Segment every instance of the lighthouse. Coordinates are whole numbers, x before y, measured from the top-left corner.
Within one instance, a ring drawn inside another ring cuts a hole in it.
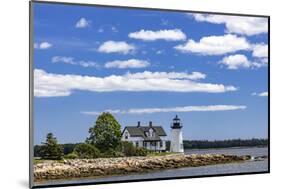
[[[183,153],[184,151],[183,145],[182,130],[182,125],[180,120],[177,115],[176,116],[173,120],[172,124],[171,125],[171,142],[170,151],[173,152]]]

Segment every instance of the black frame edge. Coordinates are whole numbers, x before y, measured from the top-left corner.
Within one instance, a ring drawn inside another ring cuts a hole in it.
[[[33,83],[34,78],[33,77],[33,53],[34,55],[33,48],[33,32],[34,34],[33,25],[33,1],[29,1],[29,188],[33,188],[34,186],[33,166],[34,143],[33,120],[33,100],[34,96]]]

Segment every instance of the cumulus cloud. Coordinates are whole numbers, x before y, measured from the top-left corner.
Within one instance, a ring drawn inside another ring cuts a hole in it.
[[[222,55],[227,53],[231,53],[242,50],[250,50],[251,47],[247,40],[243,37],[239,37],[235,35],[229,34],[225,34],[227,35],[219,36],[209,36],[201,38],[200,41],[197,42],[193,40],[188,40],[188,42],[184,44],[175,46],[174,48],[184,53],[194,53],[202,55]]]
[[[226,65],[228,68],[229,69],[247,68],[249,68],[251,66],[251,62],[249,61],[245,55],[239,54],[235,54],[237,55],[231,55],[223,58],[221,62],[219,63]]]
[[[129,91],[133,92],[144,91],[155,91],[178,92],[194,92],[217,93],[221,93],[231,91],[235,91],[238,89],[233,86],[226,86],[222,84],[205,83],[201,82],[192,81],[191,79],[184,79],[182,75],[176,76],[172,74],[166,73],[169,77],[163,77],[160,73],[160,77],[155,74],[151,73],[146,76],[144,72],[142,77],[141,74],[131,75],[128,73],[124,75],[112,75],[104,77],[86,76],[70,74],[65,75],[61,74],[47,73],[46,71],[39,69],[34,69],[34,95],[37,97],[66,96],[69,96],[73,91],[78,90],[97,92]]]
[[[43,42],[39,43],[34,43],[34,48],[37,49],[47,49],[52,47],[52,44],[48,42]]]
[[[127,42],[121,41],[107,41],[105,42],[99,46],[98,51],[98,52],[107,53],[116,53],[127,54],[132,52],[136,49],[134,45],[126,43]]]
[[[77,28],[83,28],[90,27],[91,21],[86,19],[87,18],[80,18],[77,22],[75,26]]]
[[[251,96],[255,96],[266,97],[268,96],[268,92],[266,91],[258,93],[255,92],[251,94],[253,95]]]
[[[210,112],[221,111],[225,111],[242,110],[247,108],[246,106],[242,105],[210,105],[208,106],[190,106],[178,107],[158,108],[136,108],[125,110],[116,109],[114,110],[108,109],[101,112],[97,111],[84,111],[80,112],[83,114],[90,115],[99,115],[103,112],[107,112],[115,114],[150,114],[154,113],[181,112]]]
[[[268,56],[268,45],[266,44],[255,44],[257,45],[253,45],[253,51],[252,55],[253,57],[262,58],[267,58]]]
[[[79,65],[83,67],[97,67],[99,66],[98,63],[97,63],[93,61],[86,61],[80,60],[76,61],[73,57],[55,56],[53,57],[52,58],[52,63],[62,63],[74,65]]]
[[[109,62],[108,61],[105,65],[106,68],[117,68],[121,69],[132,68],[144,68],[150,65],[150,63],[148,61],[144,60],[132,59],[128,59],[130,60],[117,60]]]
[[[248,59],[245,55],[239,54],[234,54],[236,55],[225,56],[219,63],[227,66],[228,69],[232,69],[233,70],[241,68],[258,68],[262,67],[267,66],[267,61],[260,60],[256,61],[252,61],[248,60]]]
[[[225,24],[227,33],[232,33],[250,36],[265,33],[269,32],[268,31],[268,22],[267,18],[252,17],[236,16],[221,15],[207,14],[188,14],[193,16],[196,21],[201,22],[207,22],[215,24]]]
[[[128,35],[130,38],[143,40],[144,41],[153,41],[158,40],[175,41],[179,41],[184,40],[186,39],[186,35],[179,29],[167,30],[160,30],[156,31],[148,30],[143,30],[142,28],[142,30],[135,32],[133,32]]]

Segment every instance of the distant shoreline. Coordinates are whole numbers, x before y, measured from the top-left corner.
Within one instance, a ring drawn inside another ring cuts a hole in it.
[[[224,147],[210,148],[212,147],[208,148],[184,148],[184,150],[206,150],[210,149],[211,151],[211,149],[215,150],[220,149],[236,149],[251,148],[268,148],[268,145],[263,145],[261,146],[238,146],[228,147]]]

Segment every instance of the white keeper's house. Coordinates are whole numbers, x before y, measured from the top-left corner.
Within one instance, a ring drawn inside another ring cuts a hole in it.
[[[180,120],[177,115],[173,120],[173,122],[171,125],[171,145],[170,149],[166,149],[166,143],[168,140],[167,134],[166,133],[162,126],[153,125],[153,124],[150,120],[149,125],[141,125],[140,121],[139,120],[136,126],[126,126],[123,131],[122,134],[122,141],[125,141],[132,142],[134,146],[139,147],[143,147],[149,150],[160,152],[165,151],[179,152],[183,152],[183,147],[182,130],[181,132],[182,126],[180,122]]]
[[[166,147],[167,135],[163,128],[160,126],[154,126],[152,122],[150,121],[148,126],[141,126],[140,120],[137,125],[138,126],[126,126],[123,131],[122,134],[122,140],[125,141],[131,142],[137,147],[143,147],[149,150],[156,151],[166,151]]]

